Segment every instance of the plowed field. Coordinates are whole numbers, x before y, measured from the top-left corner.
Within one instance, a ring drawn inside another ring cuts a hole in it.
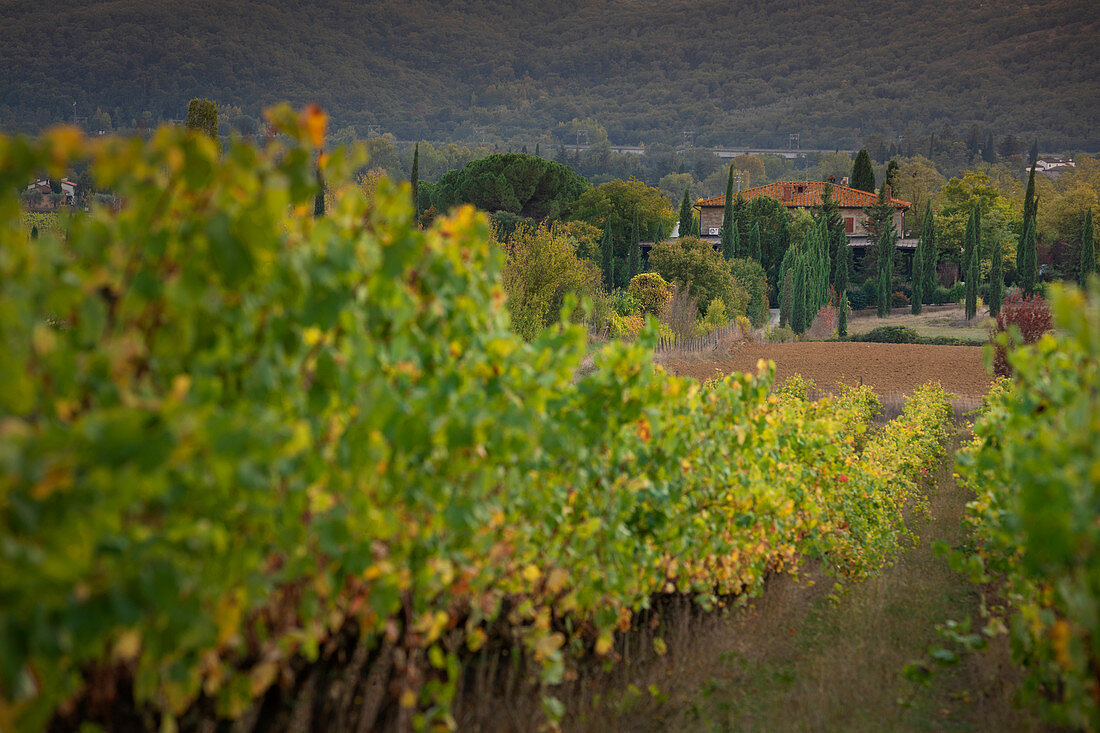
[[[795,373],[813,381],[823,390],[832,390],[843,384],[868,384],[881,394],[907,394],[916,387],[932,381],[939,381],[947,390],[960,396],[978,398],[986,392],[991,380],[984,367],[981,347],[941,346],[847,342],[806,342],[783,344],[747,343],[733,346],[720,354],[702,352],[681,357],[671,354],[660,359],[665,368],[677,374],[703,379],[735,371],[755,372],[759,359],[772,359],[776,364],[778,382]]]

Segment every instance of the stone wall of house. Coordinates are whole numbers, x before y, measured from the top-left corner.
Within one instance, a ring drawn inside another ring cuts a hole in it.
[[[716,228],[720,228],[722,224],[724,213],[724,207],[709,207],[701,207],[700,212],[700,231],[703,236],[709,235],[711,229]]]
[[[701,235],[706,237],[712,228],[717,229],[722,226],[724,207],[706,206],[700,208],[700,227]],[[863,226],[866,216],[862,208],[858,207],[844,207],[840,209],[842,219],[853,218],[853,230],[847,235],[865,237],[870,235],[867,229]],[[903,232],[903,212],[899,211],[895,216],[895,224],[897,233],[900,237]]]

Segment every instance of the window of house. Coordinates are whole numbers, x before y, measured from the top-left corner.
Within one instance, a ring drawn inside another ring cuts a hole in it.
[[[846,217],[844,221],[845,223],[845,232],[849,234],[854,233],[854,218],[850,217]]]

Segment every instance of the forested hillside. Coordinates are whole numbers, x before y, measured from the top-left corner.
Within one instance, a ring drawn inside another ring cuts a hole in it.
[[[686,128],[700,145],[786,145],[791,132],[801,133],[801,147],[847,147],[876,132],[892,139],[979,125],[996,133],[1041,139],[1045,147],[1100,150],[1100,56],[1095,45],[1100,29],[1093,0],[960,2],[851,0],[842,4],[771,0],[611,0],[567,0],[555,3],[425,0],[282,2],[259,0],[231,3],[208,0],[105,0],[77,4],[55,0],[1,0],[4,42],[0,46],[0,127],[30,131],[75,115],[119,128],[183,116],[190,97],[211,97],[223,108],[240,107],[225,122],[253,128],[261,108],[279,100],[316,101],[332,112],[336,128],[353,126],[360,135],[372,124],[401,138],[553,143],[576,139],[569,122],[594,118],[615,143],[679,143]]]

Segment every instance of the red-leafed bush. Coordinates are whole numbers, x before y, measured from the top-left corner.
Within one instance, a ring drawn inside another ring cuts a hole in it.
[[[910,305],[910,300],[902,291],[897,291],[892,294],[892,307],[906,307]]]
[[[820,307],[805,335],[812,339],[825,339],[831,337],[837,326],[838,312],[837,308],[830,305]]]
[[[1046,301],[1038,295],[1026,296],[1015,293],[1005,297],[1000,311],[996,317],[995,325],[990,328],[990,340],[995,349],[993,368],[996,376],[1011,376],[1011,368],[1008,363],[1006,348],[997,337],[1002,333],[1009,332],[1009,345],[1029,344],[1037,342],[1044,334],[1052,330],[1052,317]],[[1019,329],[1019,337],[1009,331],[1011,325]]]

